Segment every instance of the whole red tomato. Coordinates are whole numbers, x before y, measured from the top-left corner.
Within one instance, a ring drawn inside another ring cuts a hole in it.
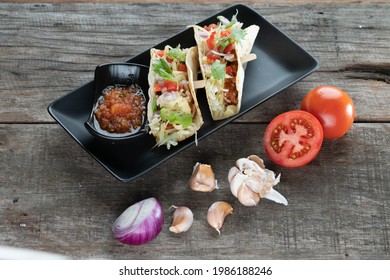
[[[304,98],[301,104],[301,109],[314,115],[321,123],[323,130],[324,139],[337,139],[344,135],[351,127],[355,117],[355,110],[353,102],[349,95],[340,89],[332,86],[320,86],[309,92]]]

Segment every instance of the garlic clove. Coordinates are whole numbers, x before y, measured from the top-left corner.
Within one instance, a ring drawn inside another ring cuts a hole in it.
[[[237,173],[232,179],[230,183],[230,189],[232,194],[233,194],[236,198],[238,194],[238,188],[244,183],[248,176],[244,174],[241,173]]]
[[[228,181],[230,184],[232,180],[239,172],[240,174],[240,170],[235,166],[231,168],[230,169],[228,175]]]
[[[191,226],[193,222],[193,214],[191,210],[187,207],[183,206],[179,206],[179,207],[172,205],[171,207],[175,208],[175,211],[173,215],[173,220],[171,225],[169,229],[172,232],[177,233],[186,232]]]
[[[260,168],[265,169],[265,167],[264,163],[262,159],[256,155],[252,155],[248,156],[248,159],[254,161]]]
[[[215,177],[214,173],[210,165],[198,163],[196,163],[191,177],[189,181],[189,186],[192,190],[202,192],[210,192],[217,188],[217,181]]]
[[[237,197],[241,204],[242,204],[245,206],[255,206],[259,203],[260,199],[260,195],[258,193],[254,192],[248,187],[247,187],[245,183],[239,187]]]
[[[220,229],[221,229],[224,222],[225,217],[230,214],[232,213],[233,209],[229,203],[222,201],[218,201],[214,203],[213,203],[208,210],[207,216],[207,220],[210,226],[214,228],[220,235]]]

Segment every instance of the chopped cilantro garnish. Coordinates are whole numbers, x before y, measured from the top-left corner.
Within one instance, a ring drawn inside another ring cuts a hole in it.
[[[234,42],[242,44],[241,43],[243,39],[244,41],[244,39],[246,35],[246,30],[242,29],[234,29],[233,28],[232,33],[229,37],[233,38]]]
[[[217,43],[220,47],[220,51],[223,52],[226,47],[231,43],[237,43],[241,44],[244,39],[246,35],[246,31],[242,29],[232,29],[231,33],[229,36],[223,37],[217,39],[218,43]]]
[[[183,126],[181,127],[186,128],[192,124],[192,116],[191,114],[174,111],[170,111],[169,109],[163,108],[162,108],[160,112],[161,119],[164,121],[168,121],[173,124],[177,124]]]
[[[165,80],[176,81],[175,77],[172,72],[172,70],[169,65],[165,58],[159,58],[161,59],[157,59],[153,65],[153,71]]]
[[[231,43],[228,37],[222,37],[224,38],[220,38],[218,41],[218,46],[220,46],[220,52],[224,52],[225,48],[229,45],[231,44]]]
[[[180,45],[178,46],[168,51],[168,52],[167,56],[171,58],[171,59],[175,59],[179,61],[185,61],[186,57],[184,52],[180,49]]]
[[[216,60],[211,66],[211,73],[213,78],[217,80],[222,80],[225,78],[226,70],[226,64],[221,64],[219,60]]]

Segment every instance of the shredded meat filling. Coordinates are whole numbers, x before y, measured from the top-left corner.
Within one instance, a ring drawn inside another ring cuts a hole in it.
[[[224,98],[227,105],[237,105],[238,103],[238,92],[236,88],[236,83],[237,67],[237,63],[233,63],[228,65],[228,66],[232,70],[227,71],[227,74],[232,77],[230,78],[226,78],[225,81],[224,85],[224,89],[227,90],[225,94],[225,98]]]

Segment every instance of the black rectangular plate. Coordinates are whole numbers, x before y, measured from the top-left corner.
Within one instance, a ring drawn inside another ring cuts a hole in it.
[[[197,24],[203,26],[217,21],[217,16],[222,15],[230,19],[238,10],[238,20],[244,23],[244,28],[253,24],[260,26],[260,30],[252,50],[257,56],[257,60],[249,62],[246,68],[242,103],[240,113],[228,119],[219,121],[212,121],[203,89],[197,91],[198,100],[204,120],[204,124],[198,132],[197,139],[201,139],[249,111],[277,93],[297,82],[313,72],[320,66],[317,60],[301,47],[250,7],[240,4],[230,7]],[[164,146],[155,148],[155,140],[150,134],[144,138],[128,143],[111,143],[94,138],[85,128],[84,123],[89,117],[92,106],[94,91],[94,82],[92,81],[53,102],[48,108],[50,114],[82,147],[116,178],[123,182],[127,182],[145,173],[189,146],[195,143],[195,136],[185,140],[169,150]],[[162,48],[166,45],[188,47],[196,45],[191,27],[155,46],[155,48]],[[150,50],[147,50],[128,60],[130,62],[149,65],[150,61]]]

